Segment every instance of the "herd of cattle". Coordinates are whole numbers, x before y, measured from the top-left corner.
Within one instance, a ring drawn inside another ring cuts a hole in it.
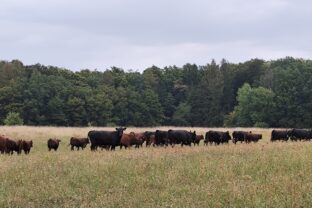
[[[244,143],[257,142],[262,139],[262,135],[253,133],[250,131],[235,131],[230,135],[229,131],[224,132],[222,131],[211,131],[206,132],[205,137],[202,135],[196,135],[196,131],[176,130],[161,131],[160,130],[137,133],[132,132],[128,134],[124,133],[127,128],[116,128],[116,131],[88,131],[88,138],[81,138],[71,137],[70,142],[67,146],[71,146],[71,150],[78,149],[84,149],[90,142],[91,146],[91,150],[94,151],[99,148],[109,150],[115,150],[116,146],[127,148],[133,146],[137,148],[142,147],[145,142],[146,147],[153,146],[173,146],[179,144],[182,146],[185,145],[191,146],[192,144],[199,145],[200,141],[203,140],[205,145],[211,144],[219,145],[225,143],[229,143],[230,139],[235,144],[238,142]],[[28,154],[33,146],[32,140],[28,141],[22,140],[14,140],[0,135],[0,154],[12,154],[15,152],[20,155],[23,150],[25,154]],[[310,140],[312,139],[312,130],[296,129],[292,129],[290,130],[272,130],[271,135],[271,141],[287,141],[290,139],[291,141]],[[57,150],[61,141],[60,139],[51,138],[47,141],[48,151]]]

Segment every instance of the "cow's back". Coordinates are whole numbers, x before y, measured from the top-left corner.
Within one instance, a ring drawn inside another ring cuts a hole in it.
[[[90,140],[91,144],[104,145],[111,145],[115,144],[116,140],[118,139],[117,136],[116,132],[112,131],[92,131],[88,133],[88,136]]]

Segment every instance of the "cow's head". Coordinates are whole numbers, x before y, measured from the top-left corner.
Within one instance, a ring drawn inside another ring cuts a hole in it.
[[[119,127],[121,128],[116,128],[116,130],[118,134],[119,138],[120,137],[123,135],[123,131],[124,131],[128,128]]]
[[[191,136],[191,140],[194,142],[196,139],[196,131],[192,132],[190,131]]]

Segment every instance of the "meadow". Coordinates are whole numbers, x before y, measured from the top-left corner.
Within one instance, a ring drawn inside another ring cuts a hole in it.
[[[271,129],[243,129],[263,134],[264,138],[255,144],[234,144],[215,146],[204,146],[202,140],[200,146],[165,148],[145,148],[124,150],[91,152],[89,146],[83,151],[70,151],[69,140],[71,136],[85,137],[90,129],[110,130],[114,128],[94,128],[32,127],[23,126],[19,127],[0,127],[0,134],[17,139],[33,140],[34,146],[29,155],[12,156],[0,155],[0,207],[312,207],[312,142],[281,142],[271,143],[269,140]],[[48,152],[46,142],[49,137],[56,137],[62,140],[59,150],[55,152]],[[138,132],[157,129],[183,129],[175,127],[163,127],[159,128],[128,128],[126,132],[134,131]],[[189,130],[196,130],[197,134],[204,134],[209,128],[182,128]]]

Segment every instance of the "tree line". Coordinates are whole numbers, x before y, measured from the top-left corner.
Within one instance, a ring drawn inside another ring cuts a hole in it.
[[[19,117],[25,125],[82,126],[156,126],[163,125],[186,126],[204,126],[215,127],[219,126],[292,127],[304,128],[311,127],[312,121],[312,61],[287,57],[282,59],[268,61],[254,59],[238,64],[230,63],[224,60],[217,64],[213,59],[208,65],[199,66],[194,64],[186,64],[182,67],[172,66],[161,68],[154,66],[146,69],[142,72],[128,71],[115,67],[102,71],[85,69],[75,72],[62,68],[38,64],[32,65],[24,65],[20,60],[0,61],[0,124],[4,124],[15,116]]]

